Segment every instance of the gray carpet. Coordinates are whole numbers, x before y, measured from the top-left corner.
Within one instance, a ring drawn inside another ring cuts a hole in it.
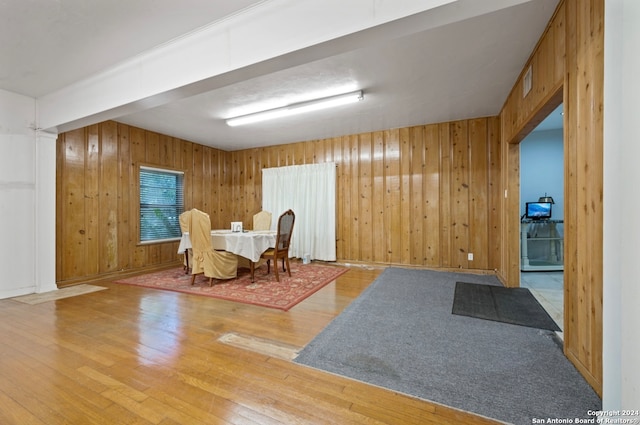
[[[388,268],[350,305],[335,319],[300,353],[295,362],[478,414],[514,424],[531,424],[534,418],[586,418],[587,410],[601,410],[601,400],[564,355],[554,332],[451,314],[456,281],[495,285],[500,285],[495,277],[456,273]]]
[[[452,313],[481,319],[498,321],[512,324],[556,331],[562,331],[556,323],[527,288],[508,288],[501,286],[462,282],[456,282]]]

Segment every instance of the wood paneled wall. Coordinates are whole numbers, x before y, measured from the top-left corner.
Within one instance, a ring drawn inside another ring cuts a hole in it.
[[[501,234],[501,244],[504,248],[499,273],[510,286],[517,286],[519,279],[519,258],[515,257],[519,250],[519,198],[519,148],[517,144],[560,103],[564,101],[564,168],[564,230],[564,352],[598,393],[602,393],[602,332],[603,226],[602,208],[603,196],[603,82],[604,0],[564,0],[559,5],[555,15],[502,110],[503,164],[504,175],[502,186],[510,195],[504,202],[505,217]],[[523,75],[530,64],[533,70],[533,89],[526,97],[522,97]]]
[[[567,34],[567,75],[564,92],[565,104],[565,310],[565,353],[601,395],[603,370],[602,357],[603,257],[603,147],[604,60],[604,0],[566,0]]]
[[[231,173],[225,152],[133,127],[109,121],[59,135],[57,144],[56,279],[59,285],[121,272],[153,267],[175,262],[178,242],[139,244],[139,204],[138,171],[140,164],[185,171],[185,207],[195,207],[211,213],[213,225],[219,226],[230,221],[228,202],[230,190]]]
[[[231,203],[234,207],[234,217],[250,223],[252,214],[261,209],[261,169],[288,165],[330,162],[337,163],[337,258],[343,262],[389,264],[435,268],[459,268],[494,271],[499,265],[500,197],[500,142],[499,121],[496,117],[468,120],[375,132],[293,144],[231,152],[231,161],[235,170]],[[468,253],[474,253],[473,261],[468,260]]]
[[[61,285],[108,274],[163,265],[176,261],[177,242],[141,245],[138,241],[138,169],[141,164],[185,171],[185,206],[198,208],[211,214],[213,228],[226,228],[231,220],[251,223],[252,215],[261,209],[262,168],[321,162],[336,162],[338,171],[337,256],[343,262],[389,264],[435,268],[456,268],[494,271],[499,265],[500,197],[500,119],[493,117],[406,128],[233,152],[225,152],[114,122],[107,122],[59,135],[58,144],[57,217],[57,280]],[[467,253],[474,253],[473,261],[468,260]]]

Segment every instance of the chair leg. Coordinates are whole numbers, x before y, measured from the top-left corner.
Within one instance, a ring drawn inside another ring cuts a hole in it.
[[[196,275],[194,274],[192,274],[191,285],[193,285],[195,283],[195,279]]]
[[[280,282],[279,277],[279,275],[277,263],[277,258],[274,258],[274,270],[276,278],[277,281]]]
[[[212,277],[210,277],[209,280],[209,287],[212,287]]]
[[[286,272],[288,267],[288,257],[286,258],[287,264],[287,268],[285,268],[285,257],[283,257],[282,260],[282,264],[283,272]]]
[[[291,273],[290,268],[289,259],[287,255],[286,258],[287,270],[289,277],[291,277]],[[283,257],[283,264],[285,260]]]
[[[270,272],[270,259],[267,259],[267,274],[271,273]]]

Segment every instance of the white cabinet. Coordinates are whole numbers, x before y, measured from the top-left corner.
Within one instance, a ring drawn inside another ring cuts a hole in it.
[[[563,271],[563,220],[523,220],[521,223],[521,271]]]

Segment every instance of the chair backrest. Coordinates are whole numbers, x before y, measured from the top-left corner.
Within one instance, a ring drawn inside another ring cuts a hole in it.
[[[278,224],[276,244],[276,249],[279,251],[288,250],[290,244],[292,233],[293,228],[295,220],[295,215],[293,211],[289,209],[280,216],[278,220]]]
[[[182,213],[179,217],[179,221],[181,232],[181,233],[185,233],[189,232],[189,229],[191,221],[191,210]]]
[[[196,209],[192,209],[189,230],[190,237],[193,249],[203,252],[203,251],[212,251],[211,238],[211,225],[210,218],[208,214]]]
[[[264,210],[257,213],[253,216],[253,230],[270,230],[271,227],[272,215],[270,212]]]

